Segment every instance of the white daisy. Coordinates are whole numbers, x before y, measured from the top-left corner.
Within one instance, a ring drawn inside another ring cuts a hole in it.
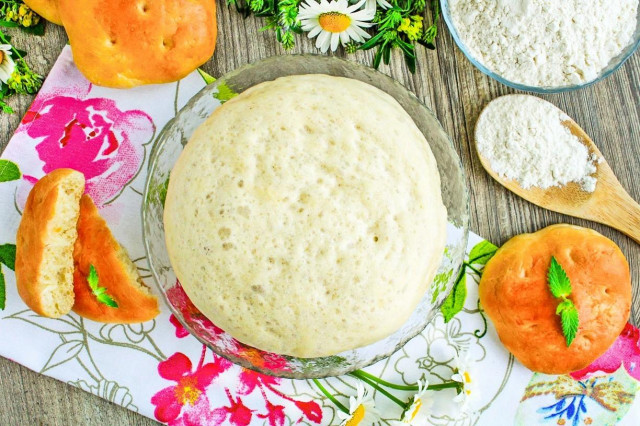
[[[11,56],[12,54],[11,45],[7,44],[0,44],[0,81],[7,83],[13,73],[15,68],[15,64]]]
[[[361,0],[356,4],[349,6],[348,0],[338,0],[332,1],[320,0],[320,4],[314,0],[306,0],[300,5],[298,16],[303,30],[309,32],[308,37],[313,38],[317,36],[316,45],[324,54],[330,48],[335,52],[339,43],[344,46],[351,40],[362,43],[371,36],[361,28],[371,27],[375,12],[362,7],[367,0]]]
[[[342,421],[341,426],[366,426],[371,425],[381,420],[381,415],[375,407],[375,403],[372,396],[365,390],[361,382],[357,384],[357,397],[350,397],[350,405],[349,414],[339,412],[338,415]]]
[[[461,409],[465,408],[471,397],[476,395],[475,390],[476,384],[473,380],[473,376],[471,370],[471,363],[467,352],[463,357],[456,357],[455,361],[456,371],[451,378],[451,380],[462,383],[462,390],[452,401],[459,403]]]
[[[404,412],[401,420],[400,425],[405,424],[413,425],[415,426],[428,424],[428,420],[431,409],[434,403],[433,399],[428,394],[428,381],[424,380],[425,381],[418,381],[418,392],[413,397],[411,405]]]
[[[375,12],[377,8],[377,6],[379,6],[383,9],[388,9],[392,7],[393,7],[390,3],[385,0],[366,0],[366,2],[365,9],[374,11]]]

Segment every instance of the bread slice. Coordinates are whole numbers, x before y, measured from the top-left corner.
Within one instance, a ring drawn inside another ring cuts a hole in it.
[[[73,280],[73,271],[74,267],[73,256],[74,244],[77,236],[76,225],[79,214],[79,200],[84,191],[85,181],[83,174],[71,169],[58,169],[45,176],[36,183],[28,196],[17,234],[15,269],[18,293],[26,304],[39,315],[56,318],[69,313],[74,303]]]
[[[74,311],[84,317],[95,321],[109,323],[135,323],[149,321],[159,314],[158,301],[141,279],[136,267],[130,259],[126,251],[114,238],[106,222],[100,215],[93,201],[87,194],[80,199],[80,214],[77,226],[78,234],[73,255],[75,264],[75,270],[73,275],[75,298]],[[100,302],[90,287],[87,279],[92,265],[96,270],[98,277],[98,286],[106,289],[106,293],[117,303],[118,307],[112,307]]]

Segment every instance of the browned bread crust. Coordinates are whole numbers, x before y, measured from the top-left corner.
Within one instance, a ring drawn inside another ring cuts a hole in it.
[[[38,314],[49,317],[57,317],[67,314],[71,309],[74,300],[72,275],[73,271],[73,245],[76,238],[76,223],[79,211],[78,202],[84,190],[85,181],[82,173],[69,169],[58,169],[41,178],[34,186],[28,196],[16,237],[16,255],[15,270],[18,293],[26,304]]]
[[[584,368],[603,354],[614,342],[624,327],[629,317],[632,293],[629,266],[624,255],[615,243],[595,231],[570,225],[554,225],[532,234],[516,236],[503,245],[486,267],[480,282],[479,293],[482,306],[492,321],[503,344],[520,362],[531,370],[548,374],[563,374]],[[559,302],[550,292],[546,278],[551,256],[555,256],[567,273],[572,285],[571,299],[579,311],[580,326],[571,347],[567,347],[556,308]]]
[[[134,264],[130,260],[127,253],[115,239],[89,195],[84,195],[80,201],[80,214],[77,227],[78,235],[74,252],[75,270],[73,275],[74,281],[75,303],[72,309],[81,316],[95,321],[111,323],[135,323],[149,321],[159,314],[158,300],[143,283]],[[89,286],[87,278],[92,264],[99,275],[99,286],[107,288],[107,293],[119,304],[117,308],[110,307],[98,301]]]
[[[75,64],[91,82],[103,86],[124,88],[147,84],[164,83],[179,80],[207,61],[214,53],[217,32],[215,0],[158,0],[150,1],[110,0],[59,0],[60,14],[71,44]]]
[[[58,0],[24,0],[24,3],[32,9],[38,14],[45,18],[45,19],[58,25],[62,25],[60,14],[58,8]]]

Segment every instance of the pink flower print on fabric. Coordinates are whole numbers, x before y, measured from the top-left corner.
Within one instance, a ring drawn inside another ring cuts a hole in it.
[[[587,367],[581,370],[571,373],[572,377],[577,380],[582,380],[590,377],[599,372],[612,373],[619,369],[622,364],[630,375],[640,382],[640,330],[630,324],[627,324],[620,335],[607,352]]]
[[[185,407],[195,407],[196,412],[202,411],[202,406],[205,401],[200,401],[205,395],[206,388],[223,372],[230,368],[232,364],[228,361],[221,358],[215,358],[213,363],[204,364],[205,347],[203,350],[199,365],[192,372],[192,364],[190,359],[182,353],[176,353],[158,365],[158,373],[164,379],[176,382],[176,384],[165,388],[155,394],[151,399],[151,403],[156,406],[154,414],[159,421],[166,422],[171,422],[177,419]],[[196,407],[197,401],[201,402]],[[205,406],[209,406],[208,400]]]
[[[183,338],[189,335],[189,333],[179,321],[175,316],[176,315],[172,314],[170,316],[170,322],[175,328],[175,336],[178,338]]]
[[[86,181],[86,191],[99,207],[115,197],[138,172],[144,159],[144,146],[154,135],[155,127],[150,116],[140,110],[121,111],[113,100],[102,98],[84,99],[72,96],[56,96],[48,97],[44,95],[37,98],[23,119],[21,128],[32,138],[39,140],[36,146],[37,155],[43,163],[43,172],[48,173],[59,168],[71,168],[84,173]]]

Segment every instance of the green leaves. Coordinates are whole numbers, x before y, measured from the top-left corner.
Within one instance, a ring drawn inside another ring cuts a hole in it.
[[[4,310],[6,306],[6,283],[4,275],[2,271],[1,265],[3,264],[12,270],[15,270],[15,266],[16,246],[13,244],[5,244],[0,246],[0,310]]]
[[[0,182],[5,182],[12,181],[20,179],[21,175],[19,168],[16,164],[11,161],[3,159],[0,159]]]
[[[455,282],[452,292],[448,295],[440,309],[444,317],[445,324],[447,323],[464,308],[467,295],[466,280],[466,275],[468,271],[479,280],[482,272],[473,265],[485,265],[494,256],[498,249],[498,247],[487,241],[481,241],[472,248],[469,254],[468,260],[464,262]]]
[[[89,274],[87,278],[88,283],[93,293],[98,301],[103,304],[113,308],[118,308],[118,304],[106,293],[107,289],[99,286],[99,278],[96,270],[94,266],[90,264],[90,270]]]
[[[548,283],[552,294],[557,298],[565,298],[569,296],[572,290],[570,281],[566,273],[562,267],[557,261],[555,257],[551,256],[551,263],[547,275]]]
[[[238,95],[238,94],[225,83],[227,82],[221,82],[218,86],[218,92],[213,94],[214,98],[218,99],[222,104],[229,100]]]
[[[197,71],[207,85],[212,83],[216,81],[216,78],[215,78],[200,68],[198,68]]]
[[[4,276],[0,268],[0,310],[4,310],[6,306],[6,284]]]
[[[553,296],[561,300],[556,309],[556,314],[561,317],[561,326],[568,348],[576,336],[579,326],[579,313],[572,300],[568,299],[572,291],[571,283],[565,271],[556,259],[552,256],[549,268],[547,273],[548,285]]]
[[[11,43],[11,37],[0,30],[0,44],[5,44],[10,45],[11,49],[12,57],[15,63],[15,68],[9,79],[5,82],[0,82],[0,111],[11,114],[15,111],[4,101],[14,94],[33,94],[37,92],[42,84],[43,78],[39,75],[31,70],[24,58],[27,53],[14,47]],[[26,14],[21,15],[15,19],[8,19],[3,14],[7,9],[1,5],[7,2],[0,0],[0,19],[3,19],[5,23],[10,21],[17,22],[21,25],[23,30],[27,30],[27,26],[31,32],[38,32],[36,23],[33,19],[41,19],[30,11]]]
[[[467,296],[466,279],[466,272],[464,266],[460,272],[454,285],[454,288],[446,299],[441,307],[441,311],[444,317],[445,324],[447,323],[458,313],[462,310]]]
[[[578,311],[573,302],[567,299],[562,302],[558,307],[556,311],[557,315],[559,313],[561,317],[561,326],[566,340],[567,346],[570,346],[576,335],[579,325],[579,316]]]
[[[5,265],[12,270],[15,270],[16,246],[13,244],[5,244],[0,246],[0,263]]]
[[[469,263],[472,264],[485,265],[495,254],[498,249],[498,247],[491,243],[487,241],[482,241],[473,247],[469,255]]]

